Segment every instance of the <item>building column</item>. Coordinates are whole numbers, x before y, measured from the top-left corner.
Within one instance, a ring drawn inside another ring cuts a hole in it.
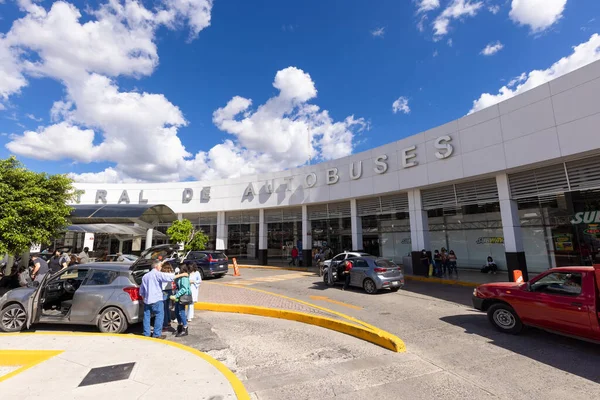
[[[357,207],[357,199],[350,199],[351,221],[352,248],[353,251],[363,251],[363,238],[362,221],[360,216],[358,216]]]
[[[216,250],[221,251],[226,251],[228,244],[228,231],[226,221],[225,212],[220,210],[217,214],[217,221],[216,244]]]
[[[416,275],[428,276],[428,267],[423,266],[421,262],[422,250],[425,249],[431,259],[429,228],[427,211],[423,210],[421,194],[419,189],[415,189],[408,192],[410,225],[411,231],[411,243],[412,251],[411,253],[413,272]]]
[[[122,239],[118,239],[119,241],[119,245],[118,252],[122,254],[123,250],[123,241]]]
[[[148,248],[152,247],[153,232],[153,228],[148,228],[146,236],[145,249],[150,249]],[[109,250],[110,252],[110,249]]]
[[[517,202],[510,198],[510,190],[508,176],[507,174],[498,174],[496,177],[503,230],[506,259],[506,262],[509,275],[509,281],[514,281],[513,271],[518,270],[522,272],[525,282],[529,279],[523,243],[522,231],[519,218]]]
[[[302,205],[302,226],[301,230],[302,234],[302,251],[303,265],[307,267],[312,266],[312,233],[311,224],[308,215],[308,209],[307,205]]]
[[[259,238],[258,255],[258,259],[259,265],[268,265],[268,236],[267,225],[265,221],[265,214],[264,209],[259,209]]]

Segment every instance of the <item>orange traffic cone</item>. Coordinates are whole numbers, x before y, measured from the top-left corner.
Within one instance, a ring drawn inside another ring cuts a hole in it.
[[[513,273],[514,282],[519,283],[523,283],[524,281],[523,275],[521,270],[514,270]]]
[[[241,276],[240,272],[239,271],[239,267],[238,267],[236,258],[232,258],[234,270],[234,275],[232,276]]]

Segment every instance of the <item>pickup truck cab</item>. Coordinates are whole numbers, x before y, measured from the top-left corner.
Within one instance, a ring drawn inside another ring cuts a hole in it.
[[[517,335],[526,325],[572,337],[600,343],[600,264],[592,267],[563,267],[551,269],[524,283],[493,283],[480,285],[473,291],[473,307],[487,313],[489,321],[500,331]]]

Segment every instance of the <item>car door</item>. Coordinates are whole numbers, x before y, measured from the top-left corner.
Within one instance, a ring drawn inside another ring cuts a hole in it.
[[[340,263],[346,259],[347,255],[345,254],[339,254],[331,259],[330,266],[333,268],[331,269],[336,269],[339,267]]]
[[[77,290],[74,295],[69,320],[74,323],[80,323],[84,324],[93,322],[96,317],[107,302],[113,295],[115,291],[115,287],[111,284],[120,274],[116,271],[94,269],[89,272],[79,288]]]
[[[591,323],[589,317],[590,307],[594,306],[586,296],[583,285],[590,280],[587,272],[555,272],[548,274],[531,285],[532,298],[527,307],[527,319],[539,327],[572,335],[585,337],[591,335]],[[591,287],[592,293],[595,288]]]
[[[354,264],[350,272],[351,280],[350,284],[353,286],[362,287],[364,279],[367,275],[367,273],[369,266],[366,260],[360,258],[350,259],[350,261]]]
[[[38,287],[30,297],[28,304],[27,311],[27,315],[26,328],[29,329],[31,325],[38,322],[40,318],[41,314],[41,305],[43,304],[43,300],[42,296],[47,282],[51,275],[50,273],[46,273],[44,277],[40,283]]]

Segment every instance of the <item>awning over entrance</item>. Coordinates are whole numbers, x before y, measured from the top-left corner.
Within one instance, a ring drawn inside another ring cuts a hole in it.
[[[140,221],[152,224],[159,222],[172,222],[178,217],[168,206],[164,205],[134,204],[95,204],[93,205],[72,205],[74,209],[71,214],[71,221],[75,224],[98,224],[107,223],[112,224],[127,223],[131,223]]]
[[[144,237],[146,236],[146,228],[131,225],[115,224],[79,224],[69,226],[67,230],[72,232],[99,233],[122,235],[131,235],[137,237],[139,236]],[[154,231],[152,236],[156,239],[163,239],[168,237],[161,232]]]

